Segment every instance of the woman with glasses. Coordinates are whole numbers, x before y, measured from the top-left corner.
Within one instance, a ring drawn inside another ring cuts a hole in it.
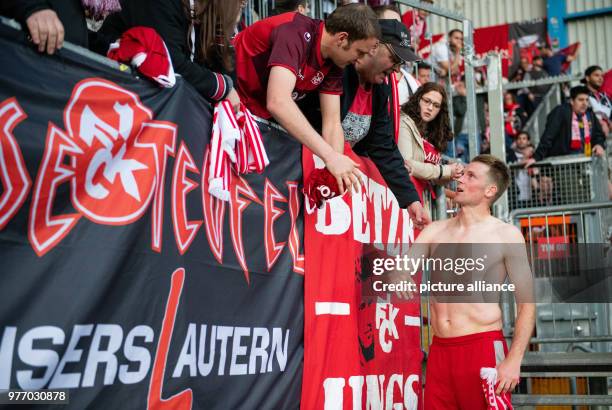
[[[403,107],[400,119],[400,129],[398,141],[398,147],[405,161],[405,165],[416,183],[423,188],[427,188],[431,181],[442,183],[460,178],[463,173],[463,165],[456,163],[445,165],[441,164],[441,153],[446,151],[447,145],[453,139],[447,106],[447,95],[444,88],[437,83],[429,82],[421,86]]]

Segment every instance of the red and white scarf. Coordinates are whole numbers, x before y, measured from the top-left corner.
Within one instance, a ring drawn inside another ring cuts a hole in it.
[[[573,150],[579,150],[584,148],[585,152],[590,148],[590,128],[586,113],[582,117],[582,123],[581,125],[575,112],[572,112],[572,127],[570,148]],[[582,124],[584,131],[584,146],[583,148],[581,135],[580,130]]]
[[[391,94],[390,103],[388,107],[389,114],[393,120],[394,138],[397,145],[399,137],[400,121],[400,106],[398,88],[398,83],[399,81],[395,72],[392,72],[385,80],[386,83],[390,83],[391,89]]]
[[[210,148],[209,163],[209,193],[217,198],[226,201],[231,200],[229,191],[231,174],[231,163],[235,165],[235,171],[240,174],[245,174],[254,172],[261,173],[270,162],[267,156],[259,129],[250,112],[242,104],[240,110],[236,115],[227,99],[215,105],[213,116],[212,136],[209,144]]]
[[[514,410],[511,401],[511,394],[507,392],[506,393],[496,394],[495,391],[498,386],[497,375],[497,370],[494,368],[489,368],[483,367],[480,371],[481,383],[487,407],[487,410]]]

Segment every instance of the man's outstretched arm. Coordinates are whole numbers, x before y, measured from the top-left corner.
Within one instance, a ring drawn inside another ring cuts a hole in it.
[[[322,120],[322,135],[325,141],[329,143],[336,152],[343,153],[344,151],[344,132],[342,128],[341,120],[340,95],[321,93],[319,95]]]
[[[266,108],[279,124],[287,130],[289,134],[307,147],[324,161],[326,166],[336,179],[341,192],[353,185],[357,186],[359,182],[357,174],[357,164],[348,157],[334,150],[313,128],[291,97],[296,81],[296,76],[291,70],[280,66],[272,66],[268,83]]]

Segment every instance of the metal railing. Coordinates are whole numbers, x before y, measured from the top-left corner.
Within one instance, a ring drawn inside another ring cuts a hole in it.
[[[563,76],[550,77],[534,81],[528,81],[512,83],[508,83],[505,89],[509,90],[526,88],[549,84],[553,85],[547,92],[523,128],[523,130],[530,134],[532,143],[537,145],[546,125],[546,120],[548,115],[552,109],[562,103],[562,92],[561,88],[562,84],[580,80],[580,75],[561,75]]]
[[[517,407],[541,405],[604,406],[590,408],[609,408],[612,403],[612,397],[608,393],[608,382],[612,376],[612,303],[548,303],[538,302],[536,306],[536,336],[529,341],[537,350],[526,354],[521,367],[521,376],[524,380],[520,393],[513,395],[513,404]],[[599,248],[612,252],[609,238],[612,225],[612,201],[600,202],[587,201],[587,203],[577,203],[539,208],[515,209],[510,213],[509,220],[520,228],[525,238],[534,277],[536,300],[544,300],[543,294],[550,290],[550,285],[554,279],[571,282],[579,280],[580,270],[580,257],[577,266],[572,265],[571,259],[556,258],[541,249],[551,250],[550,243],[560,243],[567,247],[571,244],[600,244]],[[502,308],[504,333],[509,336],[513,333],[515,305],[510,301]],[[554,275],[563,270],[569,277],[560,278]],[[554,269],[560,263],[566,263],[565,269]],[[551,389],[565,393],[551,395]],[[595,258],[605,257],[605,251],[602,255],[588,255]],[[589,164],[589,161],[582,161],[578,164]]]
[[[548,115],[552,109],[561,103],[560,86],[556,85],[550,88],[541,101],[523,128],[523,131],[527,131],[530,136],[532,142],[536,147],[539,142],[541,136],[544,131],[546,124],[546,120]]]
[[[463,54],[465,65],[465,75],[466,95],[467,109],[464,120],[467,121],[469,153],[471,158],[478,155],[477,150],[479,138],[476,98],[476,90],[474,68],[482,66],[482,62],[476,58],[475,54],[474,39],[474,32],[472,20],[461,14],[454,11],[442,8],[432,4],[415,0],[396,0],[396,3],[406,5],[417,9],[424,10],[432,14],[456,21],[461,23],[464,37],[464,43]],[[452,120],[453,116],[452,105],[449,109],[449,114]]]
[[[85,59],[119,71],[137,76],[137,72],[133,71],[130,66],[124,64],[108,58],[104,56],[91,51],[85,48],[69,42],[64,42],[61,50],[57,50],[57,54],[61,56],[71,55],[76,59]],[[22,27],[20,23],[12,19],[0,16],[0,24],[3,30],[7,29],[10,30],[16,30],[21,31]]]
[[[538,247],[552,243],[573,244],[607,244],[608,252],[612,252],[609,240],[612,223],[612,201],[549,207],[545,210],[536,208],[515,210],[511,212],[510,219],[523,232],[530,257],[530,262],[535,276],[536,294],[545,292],[556,270],[554,263],[567,263],[567,260],[556,260],[552,257],[541,257]],[[588,352],[612,352],[612,318],[611,313],[612,303],[537,303],[536,336],[531,342],[540,345],[540,351],[556,352],[580,350]],[[514,318],[511,310],[504,310],[504,326],[507,330],[512,328]],[[567,265],[565,271],[571,275],[575,267]],[[578,272],[579,266],[576,266],[574,272]]]
[[[598,157],[589,157],[582,155],[571,155],[573,156],[551,157],[537,163],[526,169],[519,163],[509,165],[511,176],[511,182],[508,188],[508,201],[510,210],[530,208],[589,203],[607,200],[607,169],[605,159]]]

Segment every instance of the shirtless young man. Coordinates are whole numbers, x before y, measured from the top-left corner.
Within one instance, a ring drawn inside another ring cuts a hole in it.
[[[522,358],[529,342],[535,324],[535,305],[527,292],[531,292],[531,276],[528,268],[523,236],[519,229],[503,222],[491,215],[490,206],[505,192],[510,180],[508,168],[502,161],[490,155],[479,155],[472,160],[459,180],[455,200],[461,207],[456,217],[431,223],[422,231],[415,242],[430,251],[441,243],[456,244],[513,244],[508,246],[488,245],[494,252],[489,255],[488,265],[501,272],[497,280],[503,282],[507,274],[516,288],[518,311],[512,344],[509,352],[502,333],[502,317],[498,303],[439,303],[432,299],[430,323],[433,327],[434,335],[427,364],[425,392],[425,410],[451,409],[474,410],[487,408],[480,380],[480,368],[485,367],[497,368],[499,382],[496,393],[511,392],[518,383]],[[470,255],[475,258],[483,255]]]

